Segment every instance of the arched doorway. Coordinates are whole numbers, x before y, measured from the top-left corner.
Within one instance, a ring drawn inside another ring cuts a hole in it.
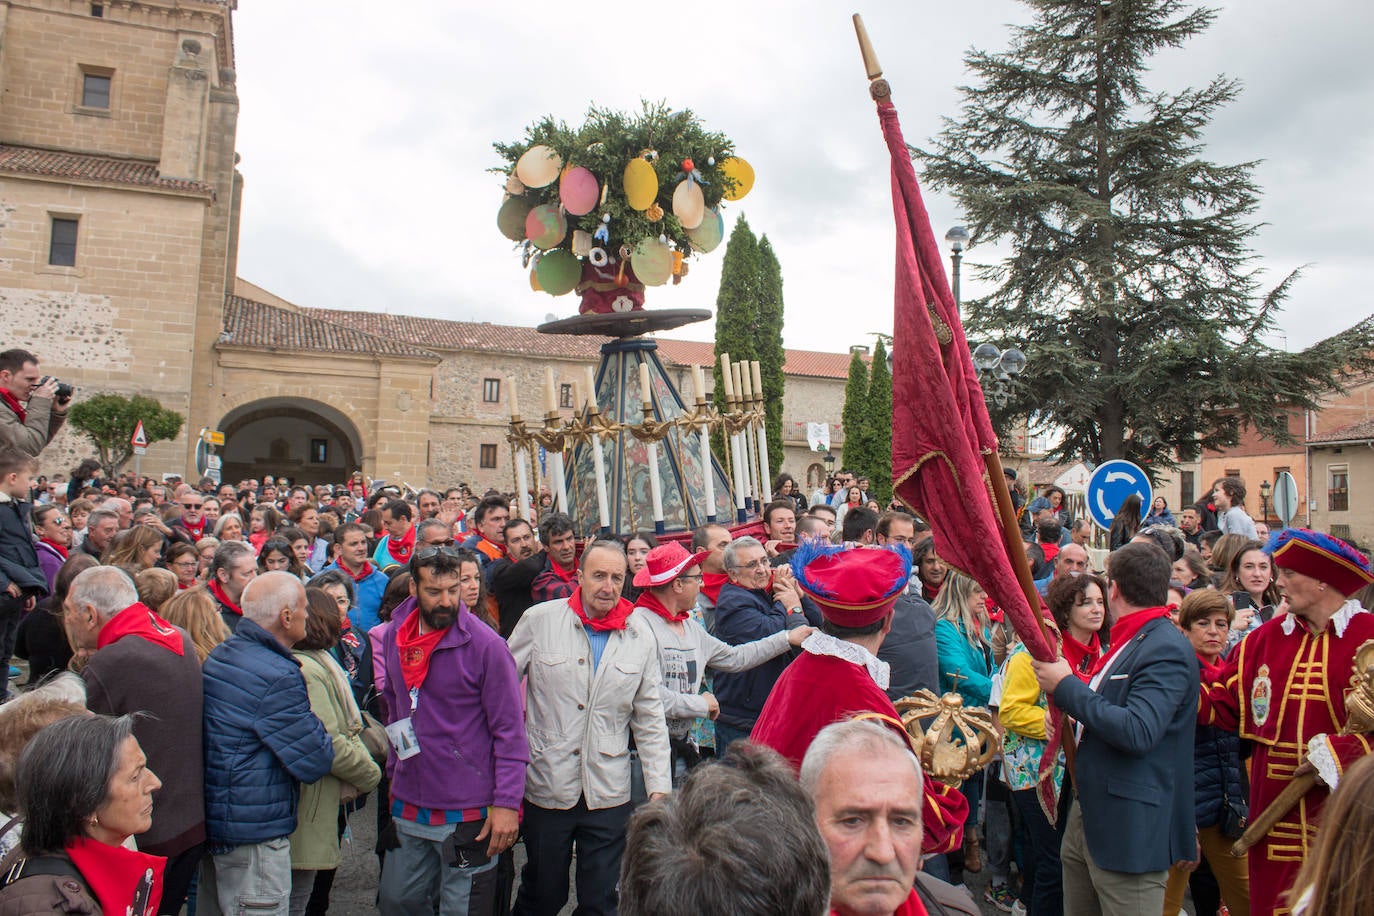
[[[304,399],[273,397],[250,402],[231,411],[220,421],[219,428],[225,435],[222,476],[225,481],[234,483],[247,478],[259,479],[269,474],[307,485],[341,483],[360,467],[359,460],[363,452],[360,436],[353,422],[341,412],[325,404]]]

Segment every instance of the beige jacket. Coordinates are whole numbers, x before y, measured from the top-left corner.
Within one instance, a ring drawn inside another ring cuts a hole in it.
[[[623,631],[613,631],[599,664],[593,672],[591,647],[585,629],[564,598],[535,605],[522,616],[508,642],[520,677],[528,677],[526,707],[530,760],[527,772],[525,798],[537,806],[555,809],[571,809],[583,795],[590,809],[603,809],[628,803],[631,793],[629,735],[633,731],[648,794],[671,791],[668,732],[659,690],[660,678],[657,643],[643,610],[635,610]]]
[[[21,422],[17,414],[5,404],[0,401],[0,447],[11,447],[31,456],[37,456],[60,430],[66,420],[66,412],[59,413],[52,411],[53,401],[45,397],[33,397],[28,400],[25,421]]]

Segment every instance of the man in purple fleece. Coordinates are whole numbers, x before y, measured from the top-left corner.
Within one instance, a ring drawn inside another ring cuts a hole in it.
[[[501,635],[467,611],[460,602],[460,552],[449,545],[417,548],[410,562],[412,597],[396,608],[380,642],[386,682],[382,696],[390,739],[391,807],[401,848],[387,854],[379,888],[379,906],[383,916],[414,913],[483,914],[491,912],[496,883],[495,862],[515,841],[529,755],[520,690],[514,661]]]

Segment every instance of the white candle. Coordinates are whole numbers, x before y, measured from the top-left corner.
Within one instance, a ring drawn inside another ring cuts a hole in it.
[[[740,363],[734,363],[730,365],[731,383],[731,390],[727,390],[730,400],[743,399],[744,395],[741,380]]]
[[[513,419],[518,418],[520,414],[517,391],[514,378],[510,377],[507,382],[510,399],[510,403],[511,415]]]
[[[728,352],[721,355],[720,359],[722,371],[722,384],[723,384],[727,401],[733,401],[735,397],[735,390],[732,379],[731,365]]]
[[[751,361],[750,365],[752,378],[752,389],[755,397],[762,398],[763,394],[763,390],[761,380],[761,367],[759,361]]]
[[[610,517],[604,459],[600,434],[593,433],[591,437],[592,453],[596,478],[596,490],[600,527],[607,530],[610,526]]]
[[[740,371],[740,382],[739,386],[740,396],[742,400],[748,402],[751,398],[753,393],[749,370],[749,361],[744,361],[737,364]]]
[[[699,400],[704,400],[706,396],[706,392],[704,382],[704,374],[701,367],[695,365],[691,367],[694,389],[694,396]]]
[[[598,411],[599,407],[596,390],[595,375],[593,368],[589,366],[585,368],[586,390],[587,401],[589,408],[593,411]]]
[[[519,447],[515,453],[517,497],[517,510],[521,518],[532,521],[529,499],[528,464],[529,460],[528,451],[523,447]]]
[[[640,382],[642,401],[646,407],[645,412],[647,417],[650,411],[648,407],[652,402],[650,383],[650,374],[647,362],[641,362],[639,368]]]
[[[548,455],[549,466],[554,485],[554,496],[557,502],[556,511],[569,513],[563,453],[559,451],[550,451]]]
[[[648,442],[647,447],[647,458],[650,468],[650,485],[653,517],[656,530],[661,528],[664,518],[662,494],[658,456],[658,446],[656,442]]]
[[[558,403],[555,392],[555,387],[553,371],[552,367],[546,367],[546,375],[545,410],[546,414],[558,412]]]
[[[702,516],[703,521],[711,521],[715,515],[714,470],[710,446],[709,427],[703,426],[699,432],[699,453],[703,468],[703,494],[704,510]],[[700,376],[700,367],[694,367]]]

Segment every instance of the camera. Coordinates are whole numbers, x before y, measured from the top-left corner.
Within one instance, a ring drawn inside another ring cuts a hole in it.
[[[51,380],[56,383],[56,401],[61,404],[65,404],[71,401],[74,394],[74,386],[60,381],[51,376],[43,376],[39,382],[40,385],[44,384]]]

